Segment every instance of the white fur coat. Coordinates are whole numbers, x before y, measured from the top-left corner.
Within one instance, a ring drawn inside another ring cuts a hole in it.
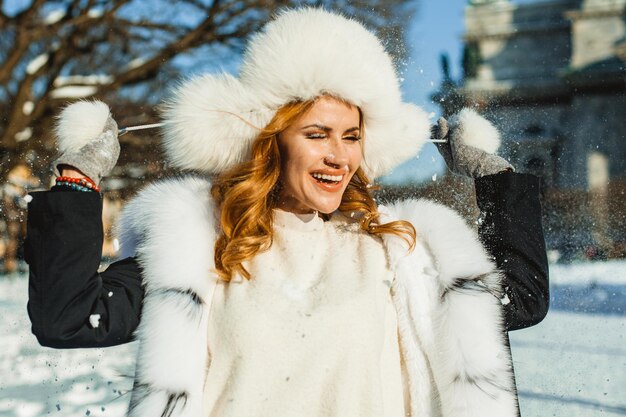
[[[474,233],[456,213],[443,206],[427,201],[410,200],[379,208],[386,221],[397,219],[409,220],[415,227],[418,235],[416,249],[408,254],[403,240],[389,235],[383,239],[396,278],[392,293],[397,313],[404,380],[410,395],[410,415],[414,417],[504,417],[518,415],[510,354],[506,341],[500,301],[501,291],[499,275]],[[202,417],[202,396],[208,358],[207,323],[216,278],[213,272],[213,245],[218,233],[217,213],[209,194],[210,184],[204,179],[189,177],[169,180],[149,186],[126,206],[120,225],[122,248],[121,257],[136,256],[144,269],[145,299],[137,335],[140,342],[134,386],[129,412],[130,416]]]

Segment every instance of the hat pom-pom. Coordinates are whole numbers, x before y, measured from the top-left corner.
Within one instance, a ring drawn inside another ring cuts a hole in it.
[[[110,114],[109,108],[104,102],[97,101],[82,101],[76,102],[64,108],[58,117],[55,127],[55,133],[57,137],[57,144],[58,148],[61,153],[77,151],[99,135],[104,130],[106,122]]]
[[[495,154],[499,148],[501,143],[500,134],[494,125],[471,108],[466,108],[461,111],[450,118],[450,124],[453,128],[454,139],[468,145],[482,150],[491,154]]]

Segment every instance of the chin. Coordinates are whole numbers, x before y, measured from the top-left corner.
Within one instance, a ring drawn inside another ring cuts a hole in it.
[[[339,206],[340,205],[336,205],[331,208],[323,207],[325,208],[319,208],[316,210],[320,213],[325,214],[331,214],[337,210]]]
[[[336,211],[339,207],[342,201],[343,195],[345,191],[345,186],[340,189],[333,190],[332,192],[320,189],[320,186],[312,185],[306,181],[303,186],[287,187],[284,201],[288,203],[284,206],[287,211],[292,211],[298,213],[304,213],[314,211],[325,214],[330,214]]]
[[[330,214],[336,211],[339,207],[341,203],[341,199],[336,200],[338,201],[326,201],[322,202],[320,201],[316,203],[310,205],[311,208],[321,213],[326,214]]]

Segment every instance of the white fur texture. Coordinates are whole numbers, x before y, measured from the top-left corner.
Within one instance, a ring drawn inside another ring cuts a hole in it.
[[[427,201],[407,201],[381,209],[387,220],[404,219],[412,222],[418,233],[417,247],[409,254],[401,239],[390,235],[383,237],[389,262],[396,274],[392,297],[397,311],[404,380],[409,387],[411,416],[512,417],[517,415],[510,354],[505,342],[501,306],[496,294],[500,290],[498,274],[473,232],[458,215],[443,206]],[[210,183],[196,178],[170,180],[148,187],[127,205],[122,216],[122,246],[124,255],[136,255],[144,270],[143,277],[147,290],[138,335],[140,346],[137,364],[136,382],[130,415],[136,417],[161,415],[168,395],[186,392],[186,405],[178,404],[171,415],[177,417],[199,417],[205,371],[209,360],[207,353],[207,326],[211,300],[216,281],[213,272],[213,243],[217,237],[217,212],[209,196]],[[194,292],[203,301],[197,308],[180,300],[170,289]],[[142,393],[140,384],[148,384],[152,389]]]
[[[228,74],[206,75],[191,79],[180,85],[173,97],[166,105],[164,116],[166,125],[163,143],[170,162],[175,166],[185,169],[196,169],[212,173],[219,173],[238,163],[245,161],[249,156],[251,140],[260,132],[257,128],[263,128],[271,119],[273,113],[261,105],[254,91],[246,87],[236,78]]]
[[[465,108],[453,116],[449,120],[450,126],[454,128],[453,133],[457,139],[466,144],[480,149],[491,154],[495,154],[499,148],[501,141],[499,131],[486,119],[480,115],[474,110],[469,108]]]
[[[166,400],[170,394],[186,393],[185,407],[180,401],[171,416],[201,416],[203,385],[207,361],[207,343],[208,308],[205,304],[211,301],[216,276],[210,272],[213,267],[213,244],[216,237],[212,205],[209,199],[210,183],[196,178],[170,180],[154,184],[143,190],[135,199],[125,206],[120,225],[122,248],[122,254],[135,254],[144,269],[146,293],[142,310],[142,319],[137,331],[137,337],[140,341],[135,379],[139,383],[149,383],[151,388],[147,394],[138,389],[133,392],[129,416],[150,416],[161,415],[165,407]],[[171,296],[172,290],[191,291],[199,296],[205,306],[196,308],[183,296]]]
[[[58,118],[55,128],[55,132],[57,139],[57,145],[60,153],[73,152],[77,151],[100,134],[103,130],[110,113],[109,108],[104,102],[97,101],[79,101],[71,104],[63,109]]]
[[[408,369],[409,386],[412,397],[412,415],[482,417],[517,416],[517,400],[515,395],[510,352],[505,343],[503,312],[498,296],[501,291],[499,274],[472,230],[464,222],[457,213],[444,206],[425,200],[407,200],[382,209],[389,217],[384,220],[401,219],[411,221],[418,234],[417,248],[407,257],[405,245],[392,235],[384,238],[397,273],[395,302],[398,313],[399,334]],[[470,289],[453,289],[460,282],[464,282]],[[423,379],[429,376],[435,382],[431,386]],[[427,372],[417,372],[427,363]],[[480,282],[471,281],[480,276]],[[439,399],[433,401],[433,393]]]
[[[261,128],[267,124],[281,105],[294,100],[305,100],[328,94],[342,98],[361,108],[364,117],[365,135],[365,169],[370,176],[375,178],[386,173],[418,152],[430,135],[429,123],[425,112],[416,106],[402,102],[398,79],[391,59],[378,39],[358,22],[321,9],[303,8],[283,12],[252,38],[245,52],[239,79],[226,74],[207,75],[192,79],[176,90],[165,111],[165,145],[169,159],[175,167],[213,173],[219,173],[248,157],[251,143]]]

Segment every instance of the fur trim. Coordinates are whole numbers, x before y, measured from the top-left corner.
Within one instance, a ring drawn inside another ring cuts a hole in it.
[[[397,202],[388,208],[395,217],[410,221],[416,229],[421,239],[425,240],[435,260],[441,283],[445,288],[452,288],[456,283],[457,278],[467,279],[483,275],[493,271],[495,267],[486,251],[478,239],[477,233],[468,226],[458,213],[448,207],[429,200],[406,200]],[[500,292],[500,282],[498,278],[493,282],[486,282],[491,290],[496,293]]]
[[[185,169],[196,169],[210,173],[219,173],[249,158],[250,146],[252,140],[271,119],[273,112],[262,106],[253,90],[245,86],[236,78],[228,74],[216,74],[194,78],[180,85],[173,97],[165,106],[165,131],[163,143],[169,160],[172,165]]]
[[[503,311],[500,301],[501,287],[499,274],[475,234],[455,212],[444,206],[427,200],[407,200],[380,210],[388,217],[384,220],[401,219],[410,221],[417,231],[418,239],[416,249],[407,256],[406,245],[393,235],[383,237],[397,272],[395,300],[398,312],[399,333],[404,352],[413,352],[405,356],[407,367],[419,369],[425,363],[436,388],[426,385],[415,372],[409,372],[409,382],[412,398],[416,398],[424,404],[412,402],[412,415],[428,415],[485,417],[518,416],[518,411],[512,369],[512,360],[505,339]]]
[[[425,112],[415,106],[402,102],[398,79],[391,59],[378,39],[358,22],[321,9],[303,8],[282,12],[250,41],[244,55],[239,79],[226,74],[204,76],[192,79],[176,90],[165,111],[165,145],[169,161],[178,168],[197,170],[209,173],[219,173],[248,158],[251,143],[259,132],[271,119],[280,106],[290,101],[311,99],[327,93],[336,96],[362,108],[365,129],[365,158],[364,169],[373,178],[384,174],[417,153],[430,134],[429,122]]]
[[[451,117],[449,121],[455,140],[459,140],[467,145],[483,150],[488,153],[495,154],[500,146],[501,141],[499,131],[494,127],[492,123],[480,115],[474,110],[470,108],[465,108]]]
[[[77,151],[96,137],[103,131],[107,120],[110,115],[109,107],[105,103],[96,100],[94,101],[79,101],[71,104],[64,108],[58,118],[55,128],[55,132],[57,139],[57,145],[60,153],[73,152]]]
[[[209,194],[210,184],[203,179],[193,178],[175,179],[151,185],[144,190],[124,208],[120,227],[125,233],[120,236],[124,254],[135,254],[143,270],[146,293],[143,304],[141,321],[137,330],[139,346],[134,388],[128,416],[146,416],[165,415],[164,410],[174,410],[172,416],[200,416],[205,371],[208,364],[207,341],[208,311],[216,277],[211,272],[213,268],[213,244],[216,237],[215,220]]]

